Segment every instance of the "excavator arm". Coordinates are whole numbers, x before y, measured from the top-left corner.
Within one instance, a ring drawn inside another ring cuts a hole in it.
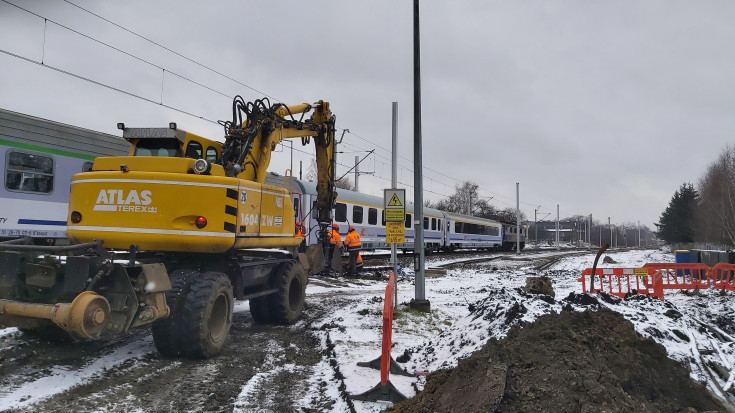
[[[292,106],[281,104],[271,105],[267,98],[247,103],[238,95],[233,102],[233,117],[231,122],[221,122],[225,128],[226,138],[221,156],[217,163],[223,166],[227,175],[254,182],[264,183],[272,152],[285,139],[301,138],[302,144],[307,146],[313,138],[316,151],[316,162],[318,174],[317,191],[317,210],[313,212],[320,226],[319,235],[320,242],[326,242],[326,235],[332,220],[332,212],[336,198],[335,185],[335,116],[331,113],[328,102],[320,101],[313,104],[304,103]],[[311,112],[311,117],[303,118]]]

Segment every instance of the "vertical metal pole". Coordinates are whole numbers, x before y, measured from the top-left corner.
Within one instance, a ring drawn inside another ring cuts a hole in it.
[[[397,189],[397,163],[398,159],[397,152],[397,126],[398,106],[398,102],[392,102],[392,166],[391,189]],[[398,275],[397,244],[391,244],[391,261],[393,264],[393,272],[395,275],[397,280]],[[394,309],[397,305],[398,301],[398,284],[396,280],[394,303]]]
[[[293,140],[289,140],[290,146],[291,146],[290,155],[290,169],[291,177],[293,177]]]
[[[359,156],[355,156],[355,188],[355,192],[359,192]]]
[[[303,164],[302,166],[303,161],[299,161],[299,168],[300,166],[299,175],[299,179],[302,180],[303,180],[302,174],[303,168]]]
[[[535,209],[534,212],[534,222],[535,236],[535,240],[536,248],[538,248],[538,239],[537,234],[538,236],[537,219],[537,210],[539,209]]]
[[[517,199],[516,210],[516,214],[517,218],[516,223],[516,253],[520,255],[520,221],[519,198],[519,184],[517,181],[516,186]]]
[[[592,214],[589,214],[588,229],[588,239],[587,241],[589,246],[591,247],[592,243],[591,244],[591,239],[592,221]]]
[[[610,234],[610,246],[613,247],[613,233],[612,233],[610,217],[608,217],[608,226]]]
[[[556,225],[556,247],[557,249],[560,247],[559,244],[559,232],[560,228],[559,221],[559,204],[557,204],[557,208]]]
[[[640,225],[640,221],[638,221],[638,248],[642,247],[641,246],[641,239],[640,235],[641,231]]]
[[[414,0],[413,4],[414,8],[413,13],[414,63],[414,209],[415,215],[414,230],[415,234],[414,241],[414,250],[418,255],[418,259],[417,268],[415,268],[415,300],[423,302],[417,305],[427,304],[425,296],[425,275],[424,271],[425,253],[423,231],[423,201],[422,168],[421,97],[420,66],[420,40],[419,17],[419,0]]]

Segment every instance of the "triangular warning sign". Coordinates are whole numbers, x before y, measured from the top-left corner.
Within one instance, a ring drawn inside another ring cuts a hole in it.
[[[402,206],[402,204],[397,196],[398,195],[394,193],[388,204],[388,206]]]

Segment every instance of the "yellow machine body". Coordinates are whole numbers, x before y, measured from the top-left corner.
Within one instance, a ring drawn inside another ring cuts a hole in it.
[[[135,244],[142,250],[193,252],[224,252],[234,248],[259,247],[289,247],[299,244],[293,236],[294,218],[290,197],[285,189],[225,176],[221,166],[215,164],[211,175],[198,175],[185,172],[191,169],[194,159],[181,158],[131,157],[97,158],[92,172],[78,174],[72,178],[67,234],[75,242],[86,242],[102,238],[106,248],[126,249]],[[199,228],[196,221],[201,217],[206,219],[206,225]],[[71,216],[75,212],[82,216],[77,223]]]

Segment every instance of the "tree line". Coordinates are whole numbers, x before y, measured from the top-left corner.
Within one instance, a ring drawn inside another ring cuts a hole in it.
[[[732,247],[735,243],[735,148],[728,145],[721,153],[717,160],[710,164],[696,186],[691,183],[683,183],[674,194],[667,207],[663,212],[657,224],[659,238],[669,243],[689,243],[698,242]]]

